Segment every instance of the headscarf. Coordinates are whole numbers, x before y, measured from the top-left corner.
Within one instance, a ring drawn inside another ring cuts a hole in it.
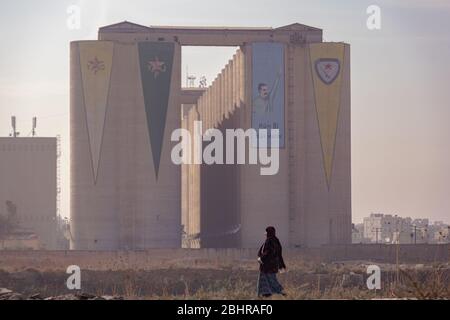
[[[272,226],[270,226],[266,228],[266,234],[267,238],[275,238],[276,236],[276,231],[274,227]]]

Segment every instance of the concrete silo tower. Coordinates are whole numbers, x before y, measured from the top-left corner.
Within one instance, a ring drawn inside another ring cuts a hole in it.
[[[119,33],[117,39],[105,41],[77,41],[71,43],[71,85],[70,98],[71,120],[71,229],[72,237],[71,248],[78,250],[107,250],[181,247],[180,209],[180,167],[173,164],[170,158],[170,133],[180,125],[180,45],[172,41],[149,41],[139,38],[136,25],[127,23],[111,26],[99,32]],[[134,33],[128,33],[127,29],[133,29]]]

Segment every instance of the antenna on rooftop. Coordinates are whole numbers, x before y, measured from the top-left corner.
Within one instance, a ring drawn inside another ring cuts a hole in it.
[[[195,87],[195,83],[196,77],[192,75],[189,75],[188,66],[186,66],[186,87],[189,88]]]
[[[16,131],[16,118],[15,116],[11,116],[11,124],[13,131],[11,135],[10,133],[10,136],[15,137],[17,137],[20,133]]]
[[[205,76],[202,76],[200,79],[199,87],[202,88],[206,88],[207,86],[207,80]]]
[[[32,136],[33,138],[36,134],[37,118],[38,117],[33,117],[32,122]]]
[[[189,76],[187,77],[188,83],[188,87],[192,88],[195,87],[195,83],[196,77],[194,76]]]

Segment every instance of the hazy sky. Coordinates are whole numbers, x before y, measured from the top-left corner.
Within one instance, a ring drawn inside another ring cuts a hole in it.
[[[113,0],[32,1],[16,0],[1,3],[0,8],[0,137],[10,134],[10,115],[18,116],[18,129],[24,137],[31,131],[31,117],[38,116],[38,134],[42,136],[62,135],[63,152],[61,161],[63,170],[62,214],[69,215],[69,138],[69,42],[73,40],[96,39],[98,27],[126,20],[145,25],[255,26],[277,27],[296,22],[322,28],[325,41],[344,41],[351,44],[352,64],[352,162],[353,219],[356,223],[372,212],[382,212],[414,217],[423,217],[450,222],[450,128],[448,124],[450,117],[450,0],[444,0],[350,1],[318,0],[311,1],[291,0],[266,1],[262,0],[193,1]],[[187,48],[183,50],[183,73],[189,64],[189,72],[198,76],[205,75],[210,82],[232,55],[234,48],[219,49]],[[366,8],[373,3],[381,7],[381,30],[371,31],[366,28]],[[78,31],[67,28],[67,8],[73,4],[81,7],[81,27]]]

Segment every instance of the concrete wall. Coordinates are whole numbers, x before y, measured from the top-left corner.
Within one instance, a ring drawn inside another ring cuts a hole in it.
[[[0,250],[40,250],[42,246],[38,238],[34,238],[36,239],[0,239]]]
[[[169,267],[178,267],[182,268],[191,267],[217,267],[229,265],[256,268],[256,249],[151,249],[143,251],[18,251],[0,251],[0,270],[13,270],[33,268],[43,270],[65,270],[70,265],[78,265],[83,269],[100,270],[155,269]],[[282,251],[288,268],[307,261],[316,263],[346,261],[389,263],[396,263],[396,245],[343,245],[341,246],[324,246],[320,248],[300,249],[292,249],[286,248]],[[418,263],[449,263],[450,245],[401,245],[399,252],[399,264]]]
[[[47,249],[56,249],[56,204],[57,194],[56,163],[57,159],[56,138],[36,138],[0,138],[0,213],[5,216],[7,215],[6,201],[11,201],[17,206],[17,215],[21,228],[29,229],[38,235],[41,246]]]

